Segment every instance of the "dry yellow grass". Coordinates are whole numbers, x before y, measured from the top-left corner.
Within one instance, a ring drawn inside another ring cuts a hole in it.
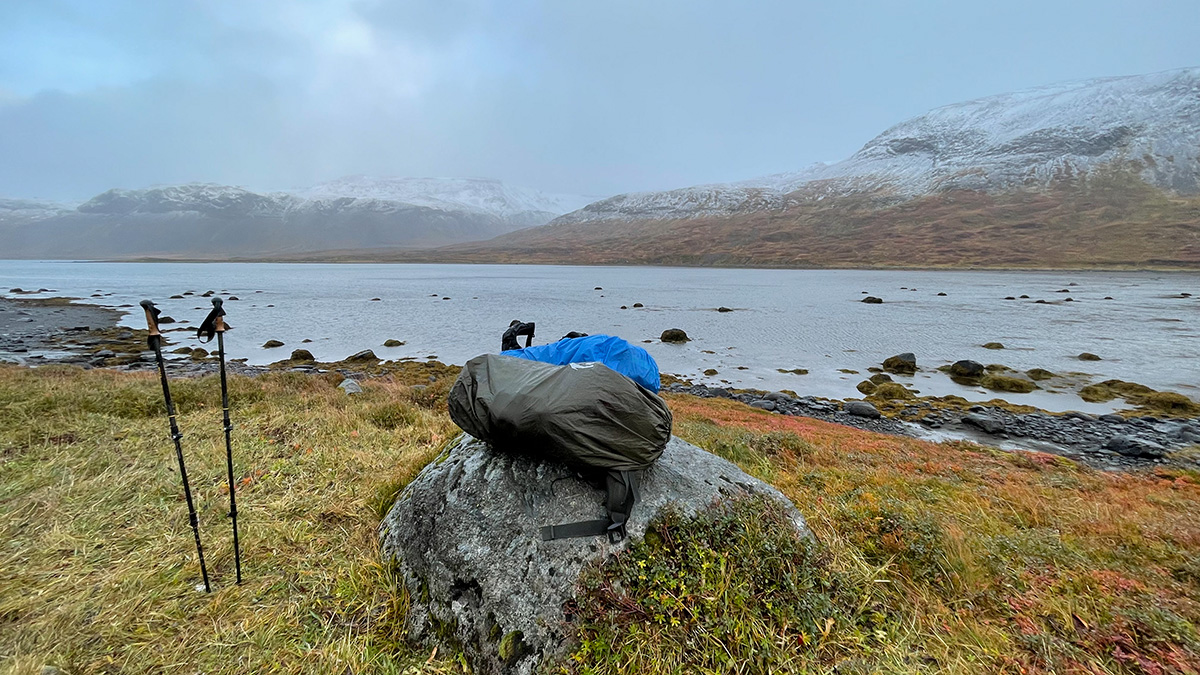
[[[586,673],[615,672],[698,672],[697,663],[727,664],[716,651],[757,655],[735,666],[743,672],[970,673],[1191,674],[1200,673],[1200,475],[1176,469],[1120,475],[1094,471],[1048,455],[1003,453],[968,444],[929,444],[757,411],[735,402],[668,395],[678,434],[772,482],[800,505],[822,546],[805,554],[760,528],[736,532],[737,521],[708,523],[717,537],[685,554],[654,545],[625,557],[609,573],[626,575],[639,560],[652,569],[647,588],[674,589],[678,598],[641,613],[608,612],[599,596],[569,670]],[[402,378],[427,385],[425,370],[366,381],[364,395],[349,397],[336,388],[340,377],[281,373],[231,380],[245,584],[234,587],[218,388],[214,377],[173,381],[214,589],[212,596],[196,591],[200,576],[155,375],[69,369],[0,367],[0,672],[33,673],[50,664],[67,673],[383,673],[464,672],[456,654],[431,655],[404,642],[401,623],[409,601],[377,554],[376,526],[395,495],[457,432],[443,410],[450,371],[418,394]],[[761,601],[779,579],[811,584],[828,606],[782,611]],[[697,618],[737,617],[703,624],[729,640],[758,640],[766,651],[708,641],[709,653],[684,653]],[[709,566],[725,549],[736,573],[714,577]],[[722,604],[701,592],[708,583],[721,589]]]
[[[454,429],[442,410],[415,405],[405,385],[383,380],[367,382],[362,396],[349,397],[336,388],[337,378],[284,375],[231,379],[244,585],[235,586],[218,389],[216,378],[174,381],[188,470],[200,515],[202,539],[215,591],[210,596],[196,590],[200,576],[156,376],[70,370],[1,368],[0,379],[0,670],[35,674],[47,663],[70,673],[255,672],[399,672],[422,667],[428,655],[411,653],[396,633],[406,600],[379,562],[375,533],[381,506],[434,455]]]

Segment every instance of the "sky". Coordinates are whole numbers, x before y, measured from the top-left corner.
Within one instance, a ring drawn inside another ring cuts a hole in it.
[[[489,177],[546,191],[595,196],[746,179],[846,158],[884,129],[940,105],[1057,82],[1200,66],[1200,7],[1195,0],[1087,1],[852,0],[813,2],[802,0],[433,0],[422,2],[367,0],[0,0],[0,196],[81,201],[107,189],[200,181],[265,190],[303,187],[348,175]]]

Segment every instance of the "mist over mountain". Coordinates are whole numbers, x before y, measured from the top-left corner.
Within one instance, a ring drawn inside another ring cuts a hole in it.
[[[1100,79],[1042,87],[945,106],[889,128],[842,162],[740,182],[613,196],[558,218],[546,226],[509,234],[482,245],[452,246],[446,258],[633,263],[816,266],[841,265],[983,265],[998,266],[1149,265],[1200,265],[1200,67],[1138,76]]]
[[[201,258],[246,257],[339,249],[414,248],[485,239],[518,229],[543,224],[590,201],[585,197],[552,194],[506,185],[497,180],[461,178],[379,178],[353,176],[294,191],[259,193],[237,187],[209,184],[186,184],[132,190],[112,189],[76,206],[17,199],[0,199],[0,238],[4,243],[4,258],[125,258],[136,257]]]

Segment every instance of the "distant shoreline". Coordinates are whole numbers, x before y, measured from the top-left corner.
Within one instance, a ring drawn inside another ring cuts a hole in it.
[[[1042,273],[1065,272],[1111,272],[1200,274],[1200,267],[1108,266],[1050,267],[972,266],[860,266],[800,267],[769,265],[708,265],[620,263],[573,263],[494,261],[436,261],[424,260],[410,261],[324,258],[305,259],[295,258],[236,258],[232,259],[140,257],[121,259],[0,259],[4,262],[103,263],[150,263],[165,264],[176,263],[199,264],[333,264],[360,265],[472,265],[562,267],[596,267],[710,269],[782,270],[801,271],[918,271],[941,272],[1025,272]]]

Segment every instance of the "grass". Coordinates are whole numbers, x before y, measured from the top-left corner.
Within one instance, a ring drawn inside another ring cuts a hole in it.
[[[244,584],[235,586],[217,379],[174,380],[171,388],[179,409],[184,448],[214,592],[211,598],[193,589],[200,576],[156,377],[95,371],[4,368],[0,370],[0,586],[0,672],[37,673],[47,663],[70,673],[248,672],[399,673],[424,664],[428,653],[416,654],[401,639],[399,619],[408,602],[378,558],[375,529],[385,506],[455,431],[443,411],[410,400],[407,385],[376,379],[364,384],[364,394],[350,398],[335,387],[340,379],[286,374],[230,379]]]
[[[1200,652],[1200,474],[1179,469],[1104,474],[1046,454],[1001,452],[965,443],[930,444],[754,410],[734,401],[668,395],[677,434],[773,483],[800,506],[817,541],[800,541],[778,526],[779,514],[760,502],[732,503],[691,520],[669,513],[639,545],[588,575],[582,591],[578,649],[560,669],[578,673],[813,672],[868,673],[1196,673]],[[68,673],[251,672],[391,673],[464,672],[457,655],[417,648],[402,639],[408,598],[377,554],[376,526],[396,495],[457,431],[443,411],[450,378],[417,368],[364,382],[364,394],[349,397],[335,387],[341,378],[283,373],[230,379],[245,584],[234,587],[218,389],[213,377],[172,382],[214,590],[212,597],[194,590],[199,573],[155,376],[71,369],[0,367],[0,672],[37,673],[48,663]]]

